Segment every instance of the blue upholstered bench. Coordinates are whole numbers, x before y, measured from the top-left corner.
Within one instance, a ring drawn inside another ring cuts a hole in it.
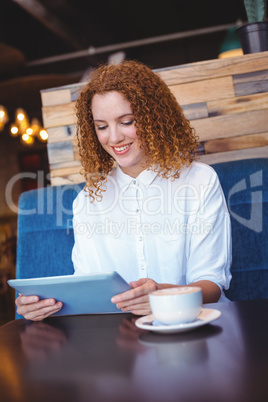
[[[231,217],[232,231],[232,241],[233,257],[231,269],[233,278],[232,279],[230,288],[226,293],[231,300],[250,300],[255,299],[268,298],[268,158],[259,159],[243,160],[216,164],[212,166],[218,174],[224,192]]]
[[[241,300],[263,298],[268,298],[268,242],[267,238],[268,212],[268,159],[251,159],[217,164],[213,165],[219,176],[231,215],[233,244],[232,282],[230,288],[226,293],[231,300]],[[19,202],[17,258],[17,278],[25,278],[73,274],[71,255],[73,245],[72,212],[72,203],[79,191],[83,188],[83,184],[76,184],[38,189],[21,194]]]

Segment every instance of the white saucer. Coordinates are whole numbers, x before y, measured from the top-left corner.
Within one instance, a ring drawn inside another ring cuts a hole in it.
[[[169,334],[173,333],[177,333],[189,331],[209,323],[217,319],[221,316],[221,311],[214,309],[205,309],[203,308],[200,313],[196,320],[190,323],[171,325],[164,325],[155,319],[153,314],[146,316],[140,318],[135,322],[136,326],[142,329],[156,332]]]

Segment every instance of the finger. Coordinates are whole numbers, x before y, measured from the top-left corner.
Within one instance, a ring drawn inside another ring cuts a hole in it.
[[[133,299],[143,295],[147,295],[152,291],[157,289],[158,288],[158,284],[154,281],[150,280],[137,287],[115,296],[111,298],[112,303],[118,303],[124,301]]]
[[[25,305],[38,302],[39,301],[39,297],[34,295],[32,296],[24,296],[20,294],[19,293],[19,297],[15,300],[15,302],[17,306],[21,305]]]
[[[26,303],[20,304],[18,305],[17,312],[22,315],[24,315],[24,314],[32,311],[36,311],[41,309],[44,307],[54,306],[56,303],[55,299],[45,299],[34,303],[30,303],[24,304]]]
[[[131,313],[135,315],[148,315],[152,313],[149,304],[141,304],[143,305],[132,306],[134,307],[130,309]]]
[[[151,314],[151,308],[149,302],[145,303],[144,303],[137,305],[131,306],[131,313],[138,315]]]
[[[34,316],[38,316],[41,313],[43,308],[49,309],[45,311],[49,311],[62,306],[62,304],[60,301],[61,304],[56,305],[56,301],[53,299],[45,299],[38,302],[30,304],[18,306],[17,310],[18,314],[23,315],[27,320],[29,316],[29,313],[31,317],[33,312]]]
[[[129,305],[120,309],[124,312],[125,312],[129,311],[134,314],[134,312],[138,315],[151,314],[151,311],[150,304],[147,302],[143,303],[142,303],[134,305]]]
[[[128,284],[133,288],[130,290],[117,295],[113,296],[111,300],[114,303],[116,303],[120,301],[128,300],[136,296],[136,292],[132,290],[135,289],[143,285],[148,281],[152,281],[150,279],[146,278],[142,278],[137,281],[133,281]]]
[[[144,284],[149,281],[151,280],[148,278],[142,278],[137,281],[133,281],[128,284],[133,288],[135,288]]]
[[[34,321],[40,321],[55,313],[61,309],[62,307],[62,303],[59,302],[59,305],[58,302],[55,306],[49,307],[45,307],[36,311],[31,311],[27,313],[24,315],[25,319],[31,320]]]
[[[145,303],[148,303],[148,295],[143,296],[139,297],[132,299],[126,301],[120,302],[116,304],[117,308],[121,309],[124,308],[129,308],[131,306],[137,305]]]
[[[125,292],[114,296],[111,298],[111,302],[114,303],[116,303],[127,300],[132,299],[134,294],[132,289],[130,290]]]

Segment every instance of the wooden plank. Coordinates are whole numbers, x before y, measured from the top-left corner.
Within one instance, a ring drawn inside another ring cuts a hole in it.
[[[240,96],[254,94],[259,93],[268,92],[268,78],[267,80],[259,81],[254,81],[247,83],[236,84],[234,85],[235,91],[236,96]]]
[[[62,185],[73,184],[83,183],[84,181],[84,177],[80,174],[71,174],[67,176],[57,177],[51,177],[51,185],[54,186]]]
[[[71,88],[71,100],[72,102],[76,101],[79,96],[81,91],[86,84],[87,83],[82,83],[79,87],[73,88]]]
[[[267,158],[268,154],[268,146],[264,146],[266,147],[254,148],[247,149],[225,152],[212,154],[202,155],[199,157],[199,161],[208,164],[213,164],[231,161],[236,160],[248,159],[257,158]]]
[[[75,101],[78,97],[81,91],[86,84],[85,82],[81,82],[77,83],[58,87],[39,91],[41,92],[42,105],[45,106],[50,106],[58,104],[62,104],[71,102]],[[58,93],[61,92],[60,96]]]
[[[74,158],[73,145],[71,141],[60,141],[62,142],[55,143],[51,143],[47,144],[48,155],[49,163],[51,164],[65,162],[69,162],[74,160]]]
[[[182,108],[185,116],[188,120],[192,120],[204,118],[208,117],[208,113],[207,104],[206,102],[201,102],[199,103],[195,103],[188,105],[181,105]]]
[[[72,143],[73,143],[73,144],[74,160],[78,160],[76,161],[80,160],[80,157],[79,152],[77,139],[75,138]]]
[[[233,75],[234,87],[236,96],[240,96],[254,94],[259,93],[268,92],[268,70],[254,71],[249,73],[239,74]]]
[[[244,83],[255,82],[260,81],[261,82],[268,79],[268,69],[264,69],[266,70],[254,71],[252,71],[248,73],[245,73],[241,74],[241,73],[233,75],[234,84],[240,84]]]
[[[210,100],[229,98],[231,98],[235,96],[232,77],[230,76],[220,78],[205,80],[170,86],[170,89],[176,98],[179,104],[188,104],[202,102],[206,102]]]
[[[53,171],[57,169],[65,168],[67,167],[80,166],[81,170],[82,168],[80,161],[81,160],[73,160],[71,161],[66,162],[54,163],[50,164],[50,170]]]
[[[43,120],[44,127],[47,128],[63,126],[68,125],[72,125],[76,124],[75,106],[75,102],[71,102],[63,105],[48,106],[42,108]]]
[[[220,139],[216,140],[208,141],[204,143],[204,149],[206,154],[208,153],[225,152],[227,151],[243,149],[259,147],[268,146],[268,132],[265,133],[257,134],[235,137],[224,139]]]
[[[56,89],[58,90],[51,91],[41,92],[41,98],[43,107],[47,106],[51,106],[61,104],[70,103],[71,101],[71,94],[69,89]]]
[[[80,173],[81,169],[81,166],[79,165],[74,165],[76,166],[72,166],[61,168],[55,169],[52,171],[51,172],[51,177],[55,177],[66,176],[74,174],[76,174]]]
[[[229,114],[240,113],[255,110],[268,109],[268,93],[261,93],[263,94],[258,94],[247,96],[237,97],[228,99],[220,100],[208,101],[207,103],[208,113],[209,117],[224,115]]]
[[[72,140],[75,138],[76,132],[76,125],[67,125],[69,126],[64,126],[49,128],[47,129],[48,135],[48,143],[58,142],[61,141]]]
[[[196,152],[198,153],[196,154],[202,155],[200,154],[205,154],[205,142],[203,141],[198,143],[198,147]]]
[[[266,109],[249,112],[220,116],[203,119],[195,120],[191,121],[191,125],[196,131],[197,136],[199,137],[199,141],[206,141],[219,138],[224,138],[242,135],[252,134],[266,132],[268,125],[268,114]]]
[[[172,85],[189,82],[193,82],[205,79],[228,76],[241,73],[245,73],[267,69],[268,59],[268,51],[228,58],[197,62],[169,68],[155,70],[168,85]]]

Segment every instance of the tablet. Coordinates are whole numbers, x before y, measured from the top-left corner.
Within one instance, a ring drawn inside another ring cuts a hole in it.
[[[48,277],[25,279],[12,279],[8,280],[8,284],[20,293],[26,296],[31,295],[38,295],[40,299],[53,298],[57,301],[63,302],[63,308],[53,315],[99,314],[104,313],[122,313],[110,299],[115,295],[126,291],[132,288],[128,284],[116,271],[106,273],[97,273],[80,276],[72,275]]]

